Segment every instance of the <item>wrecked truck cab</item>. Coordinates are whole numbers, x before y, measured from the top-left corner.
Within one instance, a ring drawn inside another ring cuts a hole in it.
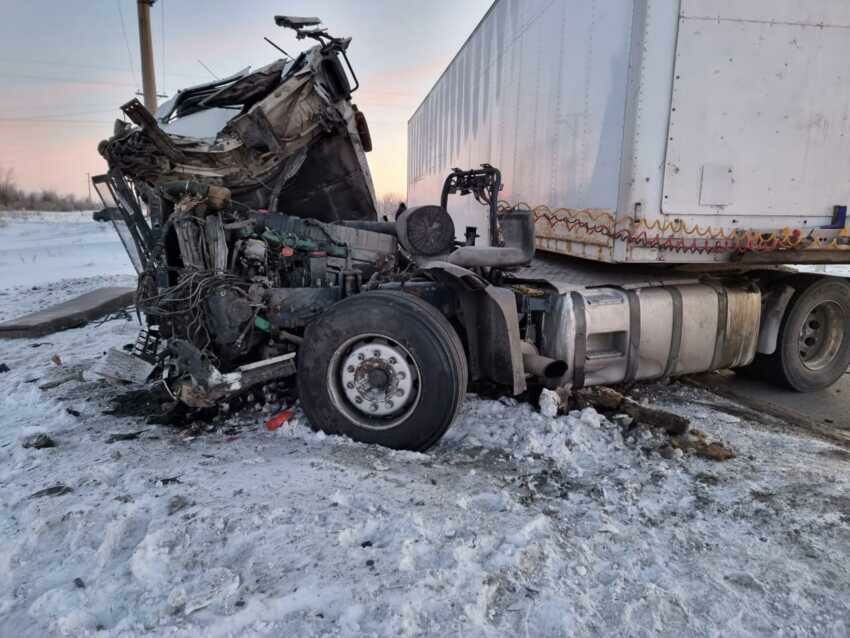
[[[345,53],[349,42],[315,28],[314,19],[280,18],[279,22],[319,44],[295,57],[180,92],[153,116],[135,99],[122,107],[135,126],[123,126],[100,146],[110,172],[93,180],[112,219],[140,272],[135,304],[147,322],[131,355],[110,352],[116,366],[164,387],[174,399],[193,407],[206,408],[258,386],[272,382],[296,385],[303,409],[313,428],[395,448],[422,450],[434,445],[454,420],[470,383],[500,387],[512,394],[522,393],[530,379],[550,382],[565,371],[523,340],[546,306],[526,303],[520,289],[511,287],[510,271],[531,261],[534,252],[531,216],[495,212],[501,176],[493,167],[454,172],[447,178],[442,204],[405,209],[394,222],[377,221],[371,179],[364,153],[369,144],[367,127],[349,98],[358,85]],[[488,246],[475,246],[475,228],[460,242],[444,203],[449,194],[470,194],[489,208],[495,223]],[[121,365],[121,355],[146,365]],[[228,120],[217,109],[234,109]]]
[[[117,122],[114,136],[100,143],[99,149],[111,170],[136,183],[155,187],[167,182],[199,180],[230,189],[234,201],[259,210],[280,211],[327,221],[350,219],[376,220],[377,206],[365,152],[372,146],[365,118],[351,100],[353,90],[345,68],[351,69],[346,53],[350,40],[323,35],[318,38],[318,44],[292,59],[281,59],[255,70],[245,69],[227,78],[185,89],[151,114],[135,98],[121,108],[135,126]]]

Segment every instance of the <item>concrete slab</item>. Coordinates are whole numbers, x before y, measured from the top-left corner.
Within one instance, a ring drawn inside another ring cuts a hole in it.
[[[42,336],[58,331],[77,327],[133,304],[135,292],[135,288],[123,287],[104,287],[42,310],[0,324],[0,338],[29,338]]]
[[[729,371],[720,371],[687,377],[689,381],[730,399],[735,400],[755,410],[781,419],[792,425],[809,430],[834,441],[850,443],[850,374],[846,373],[836,384],[822,391],[804,394],[785,389]]]

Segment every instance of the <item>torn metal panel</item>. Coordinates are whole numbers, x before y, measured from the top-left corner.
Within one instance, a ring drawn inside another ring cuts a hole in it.
[[[302,53],[293,60],[279,60],[253,71],[246,69],[230,77],[181,91],[152,115],[135,99],[122,107],[137,127],[117,122],[115,135],[101,143],[99,149],[113,171],[153,188],[172,181],[199,180],[230,188],[234,200],[250,207],[304,215],[327,221],[351,219],[377,219],[377,203],[365,153],[368,128],[362,115],[351,102],[351,88],[341,60],[350,41],[322,35],[321,44]]]

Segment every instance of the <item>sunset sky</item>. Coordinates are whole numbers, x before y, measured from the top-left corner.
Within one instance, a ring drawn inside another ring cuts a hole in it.
[[[308,46],[273,24],[274,14],[319,16],[332,34],[354,38],[348,54],[362,85],[354,99],[369,121],[375,149],[369,156],[378,194],[406,191],[406,121],[488,8],[492,0],[211,0],[158,0],[152,9],[153,32],[158,91],[171,96],[177,89],[213,79],[202,63],[221,78],[249,65],[258,67],[280,56],[262,37],[267,35],[291,54]],[[104,172],[105,164],[96,151],[97,143],[110,135],[119,107],[141,89],[136,0],[2,0],[4,17],[0,25],[0,170],[13,169],[18,185],[31,190],[49,188],[80,195],[87,194],[86,174]]]

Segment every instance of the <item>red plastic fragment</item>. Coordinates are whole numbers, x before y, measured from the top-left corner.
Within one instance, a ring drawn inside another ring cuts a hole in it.
[[[294,416],[294,412],[291,410],[284,410],[273,417],[266,422],[266,428],[270,431],[274,431],[278,429],[287,422]]]

